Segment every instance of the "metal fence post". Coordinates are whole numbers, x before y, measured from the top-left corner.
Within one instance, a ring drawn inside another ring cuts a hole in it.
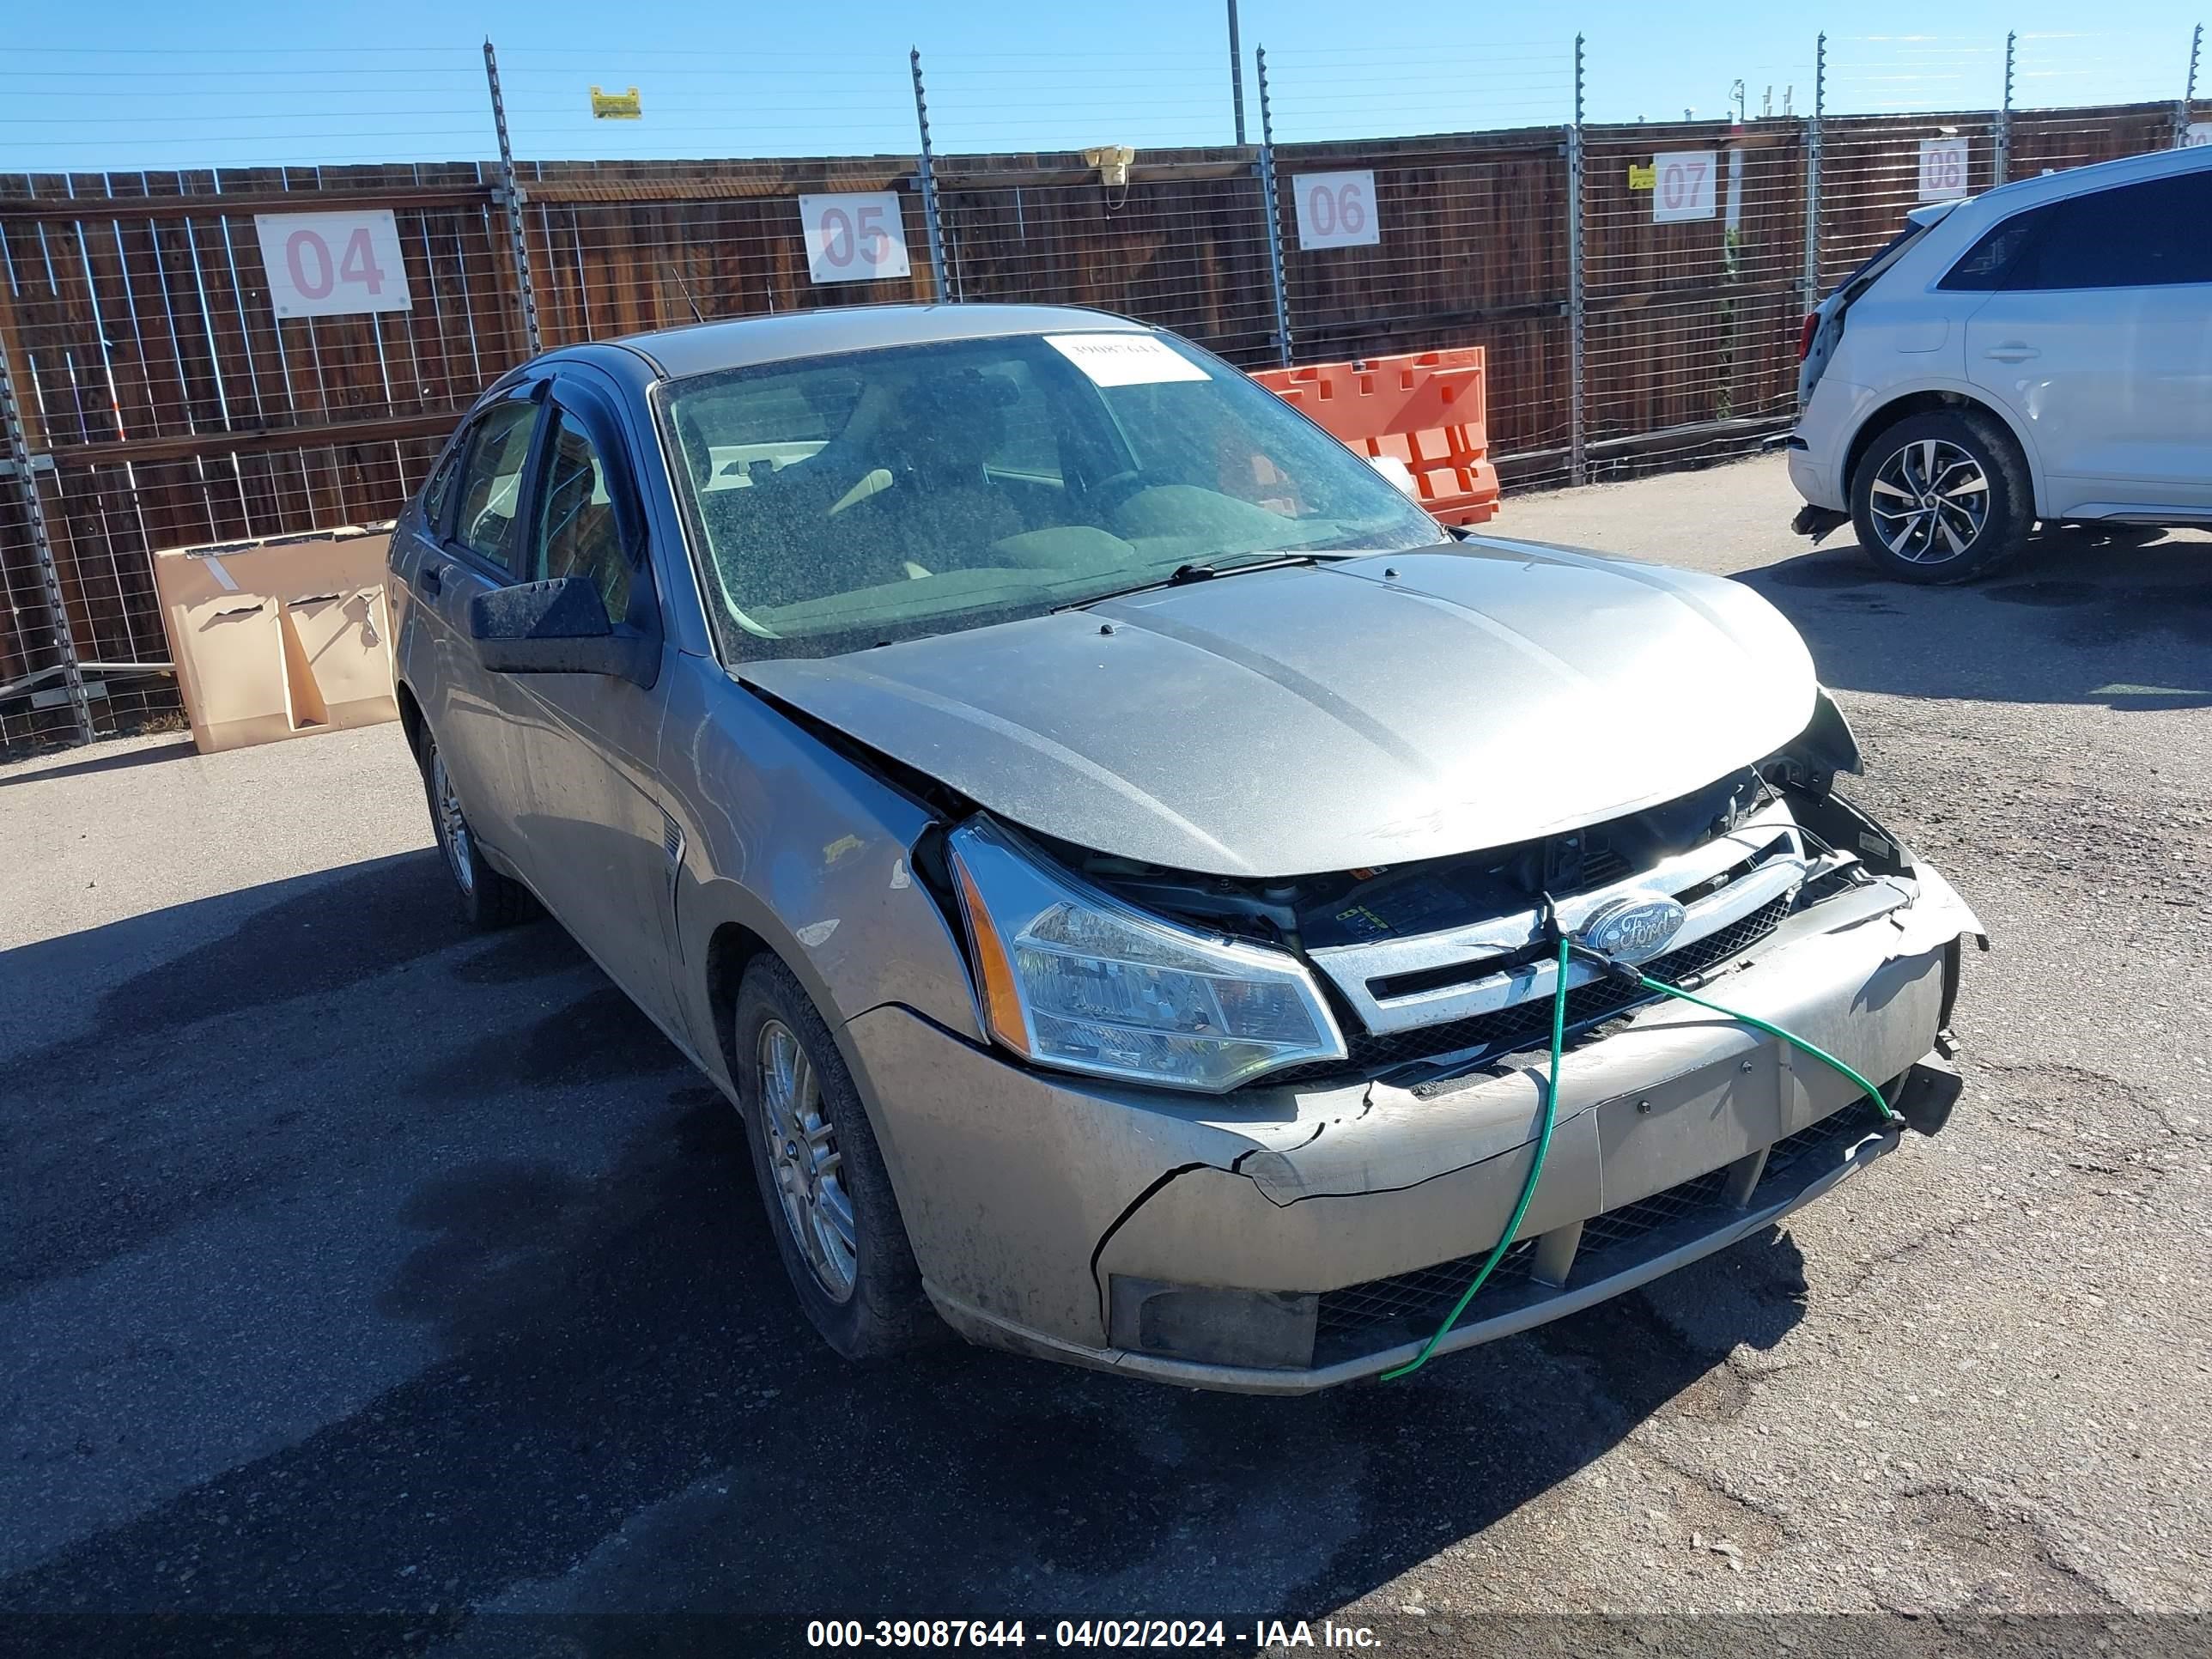
[[[1241,148],[1246,143],[1246,125],[1237,0],[1227,0],[1228,42],[1231,82],[1235,143]]]
[[[2193,28],[2185,93],[2177,108],[2175,124],[2175,144],[2178,149],[2187,144],[2189,127],[2191,124],[2204,27],[2200,21]]]
[[[949,282],[939,199],[933,167],[933,155],[921,62],[918,47],[910,48],[910,64],[919,137],[918,166],[929,255],[938,301],[941,303],[958,298]]]
[[[1584,38],[1577,33],[1574,46],[1574,118],[1567,136],[1570,357],[1570,482],[1576,486],[1587,483],[1585,386],[1586,356],[1583,184]]]
[[[495,49],[490,37],[485,37],[483,56],[498,144],[501,185],[498,193],[504,204],[510,237],[512,255],[519,287],[528,355],[534,357],[542,350],[540,328],[521,211],[522,200],[518,187]]]
[[[1995,131],[1993,185],[2001,185],[2008,182],[2011,155],[2011,123],[2014,93],[2016,33],[2008,31],[2005,48],[2002,101]]]
[[[25,513],[77,739],[87,744],[94,738],[89,697],[67,612],[33,459],[17,400],[8,353],[0,349],[0,422],[4,422],[9,456],[23,495]]]
[[[1820,299],[1820,231],[1822,140],[1822,119],[1825,109],[1826,38],[1823,32],[1816,40],[1816,73],[1814,108],[1807,124],[1806,188],[1802,285],[1805,292],[1805,310],[1815,309]]]
[[[1292,362],[1292,343],[1279,211],[1279,193],[1274,162],[1271,97],[1265,50],[1262,45],[1255,53],[1262,138],[1258,171],[1264,195],[1264,221],[1267,233],[1272,293],[1276,326],[1276,337],[1280,366],[1288,368]]]

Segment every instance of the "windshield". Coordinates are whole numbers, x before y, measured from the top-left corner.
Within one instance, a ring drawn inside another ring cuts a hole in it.
[[[1040,613],[1166,580],[1185,564],[1228,568],[1272,555],[1413,548],[1444,539],[1419,507],[1346,448],[1244,375],[1161,334],[1088,332],[952,342],[805,359],[684,379],[667,389],[664,410],[715,625],[732,659],[824,654]]]

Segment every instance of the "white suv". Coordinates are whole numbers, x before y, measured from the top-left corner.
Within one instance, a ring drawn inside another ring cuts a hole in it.
[[[1791,480],[1808,503],[1792,527],[1817,539],[1850,519],[1863,550],[1888,573],[1917,582],[1957,582],[1987,574],[2018,551],[2036,521],[2159,526],[2212,526],[2212,149],[2141,156],[2019,181],[1971,200],[1916,209],[1905,230],[1838,288],[1804,323],[1799,423],[1787,442]]]

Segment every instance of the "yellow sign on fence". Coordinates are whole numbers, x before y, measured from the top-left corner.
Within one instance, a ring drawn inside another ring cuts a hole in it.
[[[1628,188],[1632,191],[1650,191],[1656,188],[1656,165],[1643,166],[1632,163],[1628,167]]]
[[[634,85],[623,93],[608,93],[594,84],[590,89],[592,113],[594,119],[641,119],[641,104],[638,88]]]

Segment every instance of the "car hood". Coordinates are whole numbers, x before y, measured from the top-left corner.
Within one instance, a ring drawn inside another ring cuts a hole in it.
[[[1103,601],[1085,609],[818,659],[791,659],[741,664],[739,678],[1028,829],[1101,852],[1193,872],[1279,878],[1365,867],[1499,846],[1598,821],[1674,798],[1780,749],[1809,723],[1818,686],[1802,641],[1766,601],[1732,580],[1528,544],[1482,539],[1449,547],[1261,570]]]

